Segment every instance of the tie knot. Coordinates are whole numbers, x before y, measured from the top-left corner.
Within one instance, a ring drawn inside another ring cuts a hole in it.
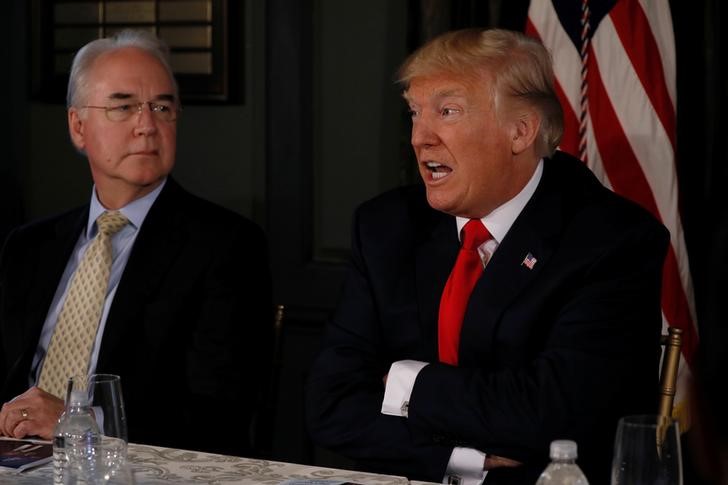
[[[462,230],[462,248],[468,250],[475,250],[492,236],[479,219],[472,219],[466,223]]]
[[[120,211],[106,211],[98,217],[96,221],[97,223],[99,234],[103,234],[107,236],[112,236],[124,227],[129,221]]]

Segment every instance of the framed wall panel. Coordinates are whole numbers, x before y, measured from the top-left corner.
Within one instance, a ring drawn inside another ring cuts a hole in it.
[[[32,4],[33,60],[33,96],[44,101],[63,102],[72,58],[78,49],[91,40],[112,35],[120,30],[130,28],[150,31],[165,41],[170,48],[171,63],[179,84],[183,102],[242,102],[243,37],[241,32],[243,9],[243,2],[235,0],[34,0]]]

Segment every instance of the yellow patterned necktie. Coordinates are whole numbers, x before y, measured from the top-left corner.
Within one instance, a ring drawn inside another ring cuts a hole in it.
[[[106,211],[97,218],[98,233],[87,249],[74,275],[50,342],[42,368],[38,386],[42,389],[64,400],[68,380],[71,376],[87,374],[91,352],[93,347],[106,296],[112,261],[112,251],[111,238],[130,221],[118,211]]]

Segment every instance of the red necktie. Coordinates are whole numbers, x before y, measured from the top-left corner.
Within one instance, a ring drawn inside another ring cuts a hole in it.
[[[472,219],[464,227],[462,231],[462,244],[455,263],[442,294],[439,310],[439,327],[438,332],[439,358],[441,362],[457,366],[460,334],[463,319],[470,295],[475,285],[483,272],[483,265],[477,249],[482,244],[492,237],[480,220]]]

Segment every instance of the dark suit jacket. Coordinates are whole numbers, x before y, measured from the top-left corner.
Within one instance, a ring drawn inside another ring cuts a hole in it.
[[[422,186],[396,189],[362,205],[355,214],[352,263],[339,305],[330,324],[322,352],[312,368],[307,393],[307,420],[314,442],[357,460],[367,469],[406,475],[411,478],[441,481],[453,446],[465,446],[524,462],[523,468],[490,472],[485,483],[533,483],[547,463],[549,442],[555,439],[574,439],[579,444],[580,462],[592,484],[608,480],[614,434],[619,416],[635,413],[655,413],[659,354],[661,268],[668,241],[667,230],[646,212],[604,188],[582,163],[562,153],[546,161],[538,188],[497,249],[470,297],[461,333],[458,368],[437,363],[437,316],[441,292],[456,258],[459,245],[454,217],[430,209]],[[383,378],[392,362],[407,359],[431,362],[416,378],[407,419],[382,415]],[[538,260],[531,270],[521,263],[529,252]]]
[[[130,441],[191,449],[250,454],[248,429],[262,379],[266,377],[272,335],[270,283],[265,237],[259,227],[241,216],[189,194],[170,178],[151,208],[139,232],[110,309],[100,349],[96,372],[120,374],[127,413]],[[71,212],[20,228],[9,235],[0,262],[0,383],[3,402],[27,390],[31,363],[48,309],[72,250],[88,219],[88,205]]]

